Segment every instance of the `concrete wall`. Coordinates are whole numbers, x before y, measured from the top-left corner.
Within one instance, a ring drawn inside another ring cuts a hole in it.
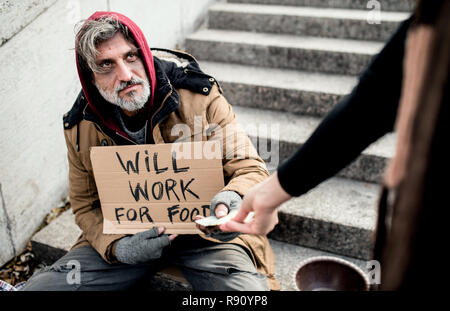
[[[0,153],[0,266],[24,250],[26,244],[51,209],[60,206],[68,194],[67,166],[65,142],[63,136],[62,115],[69,110],[80,87],[75,67],[73,47],[74,35],[74,24],[81,19],[85,19],[96,10],[110,10],[122,13],[134,20],[143,30],[151,47],[182,48],[185,36],[199,27],[206,16],[207,8],[214,0],[149,0],[99,0],[95,1],[81,0],[24,0],[22,1],[0,1]]]

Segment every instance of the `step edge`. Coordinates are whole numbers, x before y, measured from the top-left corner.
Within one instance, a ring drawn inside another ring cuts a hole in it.
[[[332,19],[341,19],[359,21],[367,21],[367,14],[371,11],[356,9],[334,8],[326,8],[307,6],[292,6],[256,4],[234,3],[218,3],[210,7],[209,11],[217,13],[223,12],[226,13],[241,14],[264,15],[275,15],[290,16],[300,18],[308,17],[309,18]],[[380,21],[390,23],[400,23],[405,20],[410,16],[410,12],[390,11],[380,11]],[[349,13],[353,16],[333,16],[332,11],[342,14]],[[314,12],[314,14],[308,14],[307,11]],[[264,10],[259,10],[259,7],[264,7]],[[246,9],[242,10],[243,6]],[[254,7],[253,11],[251,7]]]

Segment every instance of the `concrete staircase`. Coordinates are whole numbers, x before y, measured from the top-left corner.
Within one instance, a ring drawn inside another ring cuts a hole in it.
[[[278,145],[280,161],[284,160],[305,142],[324,116],[356,85],[358,76],[380,50],[402,21],[409,17],[414,2],[400,0],[380,1],[379,24],[368,22],[368,1],[332,0],[231,0],[215,4],[210,9],[207,25],[186,39],[186,50],[197,58],[203,70],[218,80],[234,110],[240,123],[244,128],[261,125],[277,125],[279,132],[256,135],[253,131],[248,131],[254,142],[266,142],[273,147]],[[370,146],[352,163],[332,178],[300,198],[291,199],[279,208],[280,222],[269,236],[274,243],[277,260],[281,255],[277,246],[283,245],[282,249],[293,249],[297,246],[320,250],[361,260],[371,260],[376,221],[379,186],[387,162],[395,152],[395,134],[388,134]]]
[[[218,80],[228,101],[232,104],[239,122],[242,126],[278,125],[278,133],[248,132],[254,142],[265,143],[279,148],[279,161],[284,160],[305,142],[321,120],[357,83],[357,76],[380,49],[399,24],[409,16],[413,0],[381,0],[380,24],[369,24],[366,19],[369,12],[366,8],[367,0],[229,0],[216,3],[209,10],[208,25],[186,38],[186,51],[195,56],[203,70]],[[279,208],[280,223],[269,236],[276,258],[276,274],[283,290],[295,290],[292,276],[301,260],[317,255],[329,255],[344,258],[365,269],[366,260],[370,260],[373,246],[373,236],[376,223],[376,209],[380,183],[387,161],[394,155],[395,135],[388,134],[365,150],[355,161],[332,178],[300,198],[291,199]],[[69,210],[64,215],[33,237],[33,246],[49,264],[68,250],[80,231],[73,224],[73,216]],[[159,290],[190,290],[189,284],[175,271],[163,271],[149,281],[152,289]],[[60,241],[54,241],[54,236],[59,234]]]

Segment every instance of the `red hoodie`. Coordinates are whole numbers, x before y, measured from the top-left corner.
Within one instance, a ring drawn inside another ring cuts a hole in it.
[[[142,60],[150,83],[151,88],[150,103],[149,101],[150,108],[153,106],[154,94],[156,87],[156,78],[153,57],[142,30],[131,20],[122,14],[114,12],[107,12],[99,11],[90,16],[87,20],[96,20],[102,17],[108,16],[112,16],[128,28],[130,33],[134,39],[139,49]],[[94,113],[102,122],[106,126],[112,130],[120,133],[125,136],[127,136],[115,123],[112,118],[105,113],[104,101],[98,98],[100,95],[95,87],[91,82],[91,73],[82,70],[78,61],[78,56],[76,56],[77,69],[84,95]]]

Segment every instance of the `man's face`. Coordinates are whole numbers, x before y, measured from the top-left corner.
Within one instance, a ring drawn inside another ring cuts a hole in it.
[[[137,47],[127,41],[121,33],[118,33],[110,39],[101,43],[97,46],[98,54],[96,58],[97,69],[101,72],[93,72],[94,76],[94,83],[102,96],[109,102],[122,108],[127,115],[132,115],[136,114],[138,110],[143,108],[148,100],[150,93],[150,87],[143,63],[139,55]]]

